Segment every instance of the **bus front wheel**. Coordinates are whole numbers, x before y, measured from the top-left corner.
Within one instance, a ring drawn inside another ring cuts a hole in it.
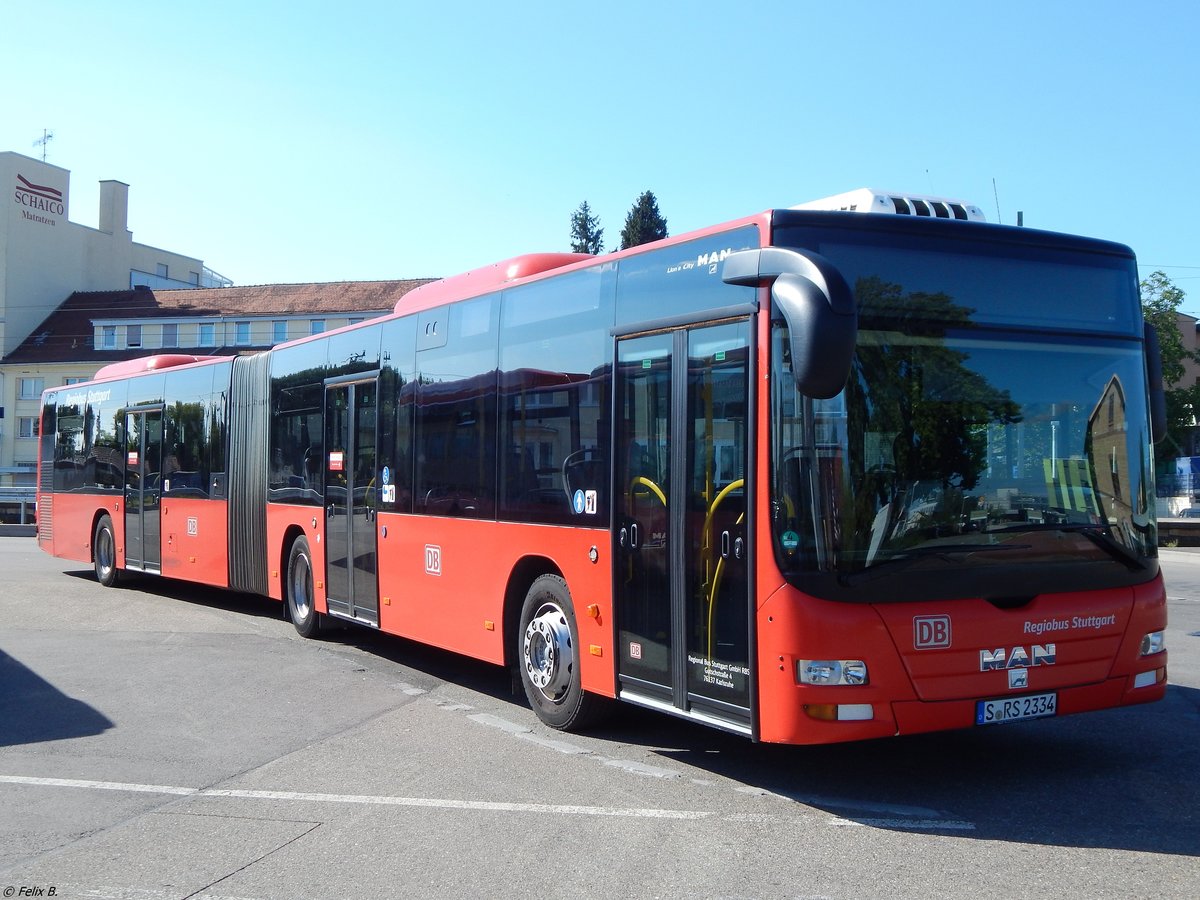
[[[296,630],[302,637],[309,638],[316,636],[320,629],[320,615],[315,609],[313,601],[313,570],[310,549],[306,537],[300,536],[292,544],[287,568],[286,601],[289,615]]]
[[[569,590],[563,578],[552,575],[542,575],[534,581],[523,603],[518,632],[517,662],[526,696],[539,719],[551,727],[567,731],[579,730],[594,722],[604,709],[604,698],[586,692],[581,688],[578,630]]]
[[[93,553],[95,573],[98,581],[102,586],[111,587],[116,584],[118,576],[118,569],[116,565],[116,544],[113,523],[109,515],[103,515],[97,523],[93,538]]]

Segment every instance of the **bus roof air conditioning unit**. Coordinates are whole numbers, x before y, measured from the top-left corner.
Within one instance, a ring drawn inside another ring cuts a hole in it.
[[[987,221],[979,206],[954,199],[924,195],[894,193],[864,188],[796,205],[792,209],[863,212],[954,219],[964,221]]]

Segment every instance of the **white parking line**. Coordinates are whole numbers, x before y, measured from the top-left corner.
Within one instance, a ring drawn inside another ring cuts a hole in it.
[[[712,818],[713,812],[679,810],[479,801],[438,798],[417,798],[282,791],[227,789],[202,789],[172,786],[0,775],[0,783],[82,789],[126,791],[186,796],[393,806],[493,812],[506,812],[615,817],[691,820]]]
[[[519,733],[514,736],[523,740],[569,755],[586,755],[592,753],[588,749],[571,743],[546,737],[533,733]]]
[[[936,819],[942,815],[939,811],[925,807],[857,800],[830,796],[808,795],[784,795],[749,786],[734,788],[739,792],[795,802],[819,808],[830,808],[868,812],[907,818],[915,818]]]
[[[468,719],[477,723],[504,731],[511,734],[523,734],[531,732],[530,728],[489,713],[478,713],[467,716]]]
[[[101,790],[183,795],[196,795],[200,789],[182,787],[83,780],[0,775],[0,782],[25,785],[79,788]]]
[[[217,798],[387,806],[470,811],[696,821],[710,819],[725,819],[731,821],[777,821],[784,823],[811,818],[811,812],[794,815],[733,814],[721,818],[711,811],[480,801],[443,798],[425,798],[233,789],[208,789],[177,786],[8,775],[0,775],[0,783],[27,786],[148,793],[199,798]],[[976,828],[973,822],[938,818],[860,817],[841,818],[832,815],[825,824],[834,827],[869,827],[945,831],[968,831]]]

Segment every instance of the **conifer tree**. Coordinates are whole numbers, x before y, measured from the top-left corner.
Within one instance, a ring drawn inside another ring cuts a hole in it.
[[[626,249],[668,236],[666,220],[660,213],[655,196],[651,191],[645,191],[637,200],[627,216],[624,228],[621,233],[621,249]]]
[[[571,222],[572,252],[580,253],[599,254],[603,249],[603,228],[599,227],[600,219],[592,214],[589,205],[585,199],[572,215]]]

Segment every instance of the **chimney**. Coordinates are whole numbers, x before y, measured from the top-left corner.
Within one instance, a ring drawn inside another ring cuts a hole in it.
[[[107,233],[123,235],[128,232],[128,184],[113,180],[100,181],[99,231]]]

